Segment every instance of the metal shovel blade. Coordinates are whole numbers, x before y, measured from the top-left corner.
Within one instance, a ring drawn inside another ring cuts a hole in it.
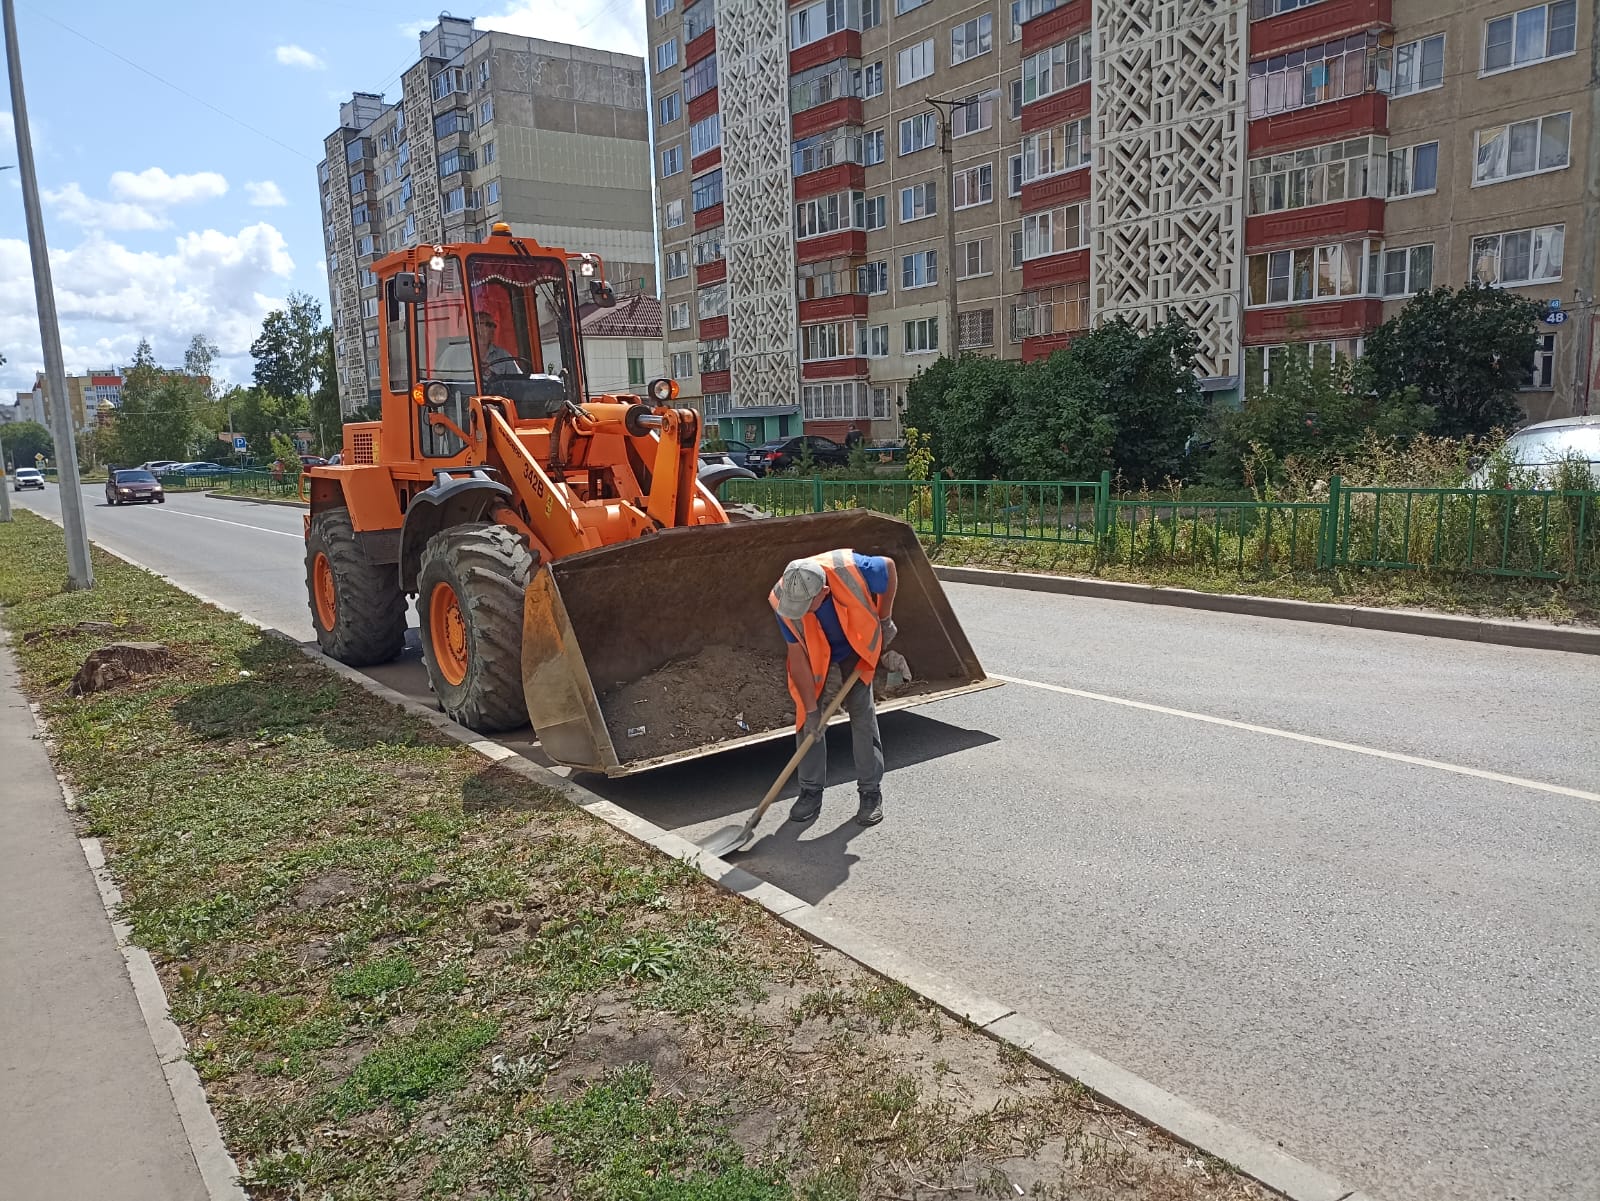
[[[726,827],[699,843],[700,849],[713,856],[720,857],[743,850],[750,844],[754,831],[748,823],[744,825]]]

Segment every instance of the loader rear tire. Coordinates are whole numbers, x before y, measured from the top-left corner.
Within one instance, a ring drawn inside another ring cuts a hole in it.
[[[338,508],[320,512],[310,521],[306,541],[306,579],[311,616],[320,649],[331,658],[351,666],[367,666],[390,662],[403,650],[406,622],[406,598],[400,587],[396,566],[370,563],[357,542],[348,509]]]
[[[426,667],[434,692],[447,716],[468,728],[485,733],[517,728],[528,723],[521,673],[521,650],[524,597],[538,560],[520,536],[502,524],[470,523],[443,530],[428,541],[420,558],[417,605]]]

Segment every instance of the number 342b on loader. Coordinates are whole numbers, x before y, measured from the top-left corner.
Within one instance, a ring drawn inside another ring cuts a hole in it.
[[[418,247],[388,256],[373,266],[380,285],[381,421],[346,424],[341,464],[310,469],[306,548],[307,584],[316,636],[324,653],[355,667],[387,662],[404,648],[408,597],[415,596],[426,672],[445,713],[476,731],[534,725],[546,755],[570,766],[621,774],[788,732],[761,729],[642,762],[621,754],[609,735],[601,694],[712,644],[759,648],[778,639],[766,594],[788,560],[841,546],[895,557],[900,565],[899,642],[923,683],[917,704],[987,683],[914,535],[901,521],[860,512],[731,523],[715,492],[726,477],[749,474],[725,464],[700,472],[700,414],[675,404],[678,385],[664,378],[649,385],[646,396],[589,394],[581,322],[587,308],[615,304],[595,256],[544,247],[497,224],[486,242]]]

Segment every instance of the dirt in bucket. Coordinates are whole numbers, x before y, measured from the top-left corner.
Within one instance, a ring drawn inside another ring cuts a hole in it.
[[[794,726],[794,706],[785,682],[785,657],[781,647],[747,648],[713,644],[690,656],[674,660],[635,681],[616,684],[600,695],[600,705],[619,760],[630,762]]]

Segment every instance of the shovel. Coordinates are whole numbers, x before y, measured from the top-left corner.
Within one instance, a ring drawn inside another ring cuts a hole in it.
[[[743,825],[726,827],[699,844],[700,849],[718,857],[746,849],[753,839],[755,828],[812,746],[816,736],[807,735],[754,811]],[[821,715],[817,725],[824,736],[828,723],[838,711],[851,688],[863,678],[859,664]]]

